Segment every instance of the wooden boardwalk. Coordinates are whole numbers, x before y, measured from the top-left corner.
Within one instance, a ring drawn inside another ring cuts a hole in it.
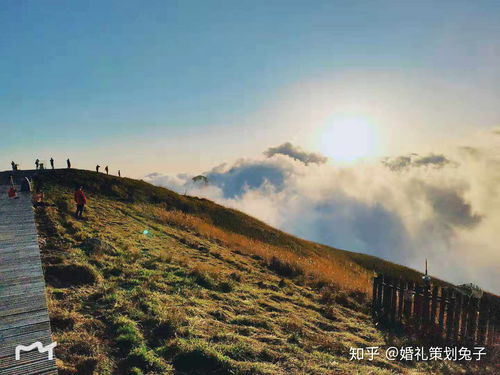
[[[17,345],[27,346],[39,341],[45,346],[52,343],[50,325],[45,294],[45,285],[41,262],[33,211],[30,195],[21,193],[20,199],[8,199],[6,194],[7,186],[0,185],[0,375],[57,375],[55,360],[48,360],[48,352],[40,353],[35,349],[29,352],[22,352],[19,360],[15,360],[15,349]]]

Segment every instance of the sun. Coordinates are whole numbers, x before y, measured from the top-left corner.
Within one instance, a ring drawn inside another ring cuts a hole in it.
[[[318,147],[322,153],[334,161],[351,162],[368,157],[374,154],[376,146],[376,137],[375,126],[365,119],[361,117],[348,116],[350,117],[331,117],[318,132]]]

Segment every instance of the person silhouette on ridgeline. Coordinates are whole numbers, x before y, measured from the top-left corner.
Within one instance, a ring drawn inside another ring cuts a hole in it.
[[[16,169],[16,165],[14,161],[11,161],[12,170],[15,171]]]
[[[106,175],[107,174],[109,174],[109,169],[107,165],[105,168]]]
[[[121,177],[121,172],[122,171],[118,170],[118,176]]]
[[[54,160],[51,156],[50,162],[52,170],[54,170]]]
[[[70,169],[71,169],[71,163],[69,157],[67,160],[67,168]]]
[[[37,171],[39,168],[39,163],[40,163],[39,159],[36,159],[35,163],[36,169]]]
[[[99,171],[100,165],[97,165],[96,168],[96,172],[99,173]]]
[[[77,219],[79,219],[83,217],[83,213],[85,206],[87,202],[87,199],[83,190],[83,189],[82,185],[75,191],[74,195],[74,199],[76,203],[77,207],[76,208],[76,213],[75,215]]]

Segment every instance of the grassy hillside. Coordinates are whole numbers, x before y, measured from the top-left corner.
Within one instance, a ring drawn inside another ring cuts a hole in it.
[[[60,374],[319,374],[458,373],[461,369],[447,362],[409,363],[390,362],[379,356],[373,361],[349,361],[349,347],[383,346],[395,340],[385,336],[372,324],[369,314],[370,283],[374,271],[419,278],[418,272],[372,257],[343,251],[302,240],[277,230],[240,212],[227,209],[207,200],[188,197],[132,179],[123,179],[85,171],[71,170],[44,173],[36,178],[37,186],[43,187],[48,202],[56,205],[36,210],[53,332],[58,343],[57,355]],[[78,221],[73,218],[73,188],[84,185],[89,199],[85,220]]]
[[[422,273],[406,267],[369,255],[342,250],[304,240],[278,230],[244,213],[218,205],[211,201],[194,197],[180,195],[167,189],[154,186],[143,181],[126,178],[120,178],[79,170],[58,170],[57,173],[46,173],[43,178],[44,183],[50,186],[57,186],[71,191],[77,186],[83,185],[87,194],[100,196],[126,203],[138,203],[153,204],[157,207],[178,211],[199,218],[203,221],[227,232],[238,234],[255,241],[289,251],[300,256],[318,255],[322,257],[331,258],[337,262],[353,264],[369,272],[370,279],[374,272],[394,277],[402,277],[416,281],[421,279]],[[446,285],[450,284],[435,278],[436,283]]]

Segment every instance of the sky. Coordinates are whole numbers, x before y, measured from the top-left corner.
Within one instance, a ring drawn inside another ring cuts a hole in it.
[[[267,147],[290,141],[343,158],[330,149],[345,143],[340,135],[330,142],[320,140],[331,125],[344,129],[354,122],[365,128],[363,136],[375,139],[360,152],[361,156],[386,155],[410,150],[418,145],[429,147],[452,135],[460,136],[475,128],[497,125],[500,115],[499,100],[500,4],[495,1],[370,1],[123,1],[5,1],[0,8],[0,127],[0,157],[6,169],[13,158],[23,166],[31,166],[35,158],[46,160],[54,156],[57,162],[71,156],[77,166],[92,169],[97,162],[121,170],[136,178],[150,171],[201,171],[215,164],[260,152],[262,143]]]
[[[145,1],[43,1],[3,0],[0,9],[0,167],[8,170],[12,159],[23,168],[31,168],[36,158],[47,161],[52,156],[61,167],[68,156],[76,168],[93,169],[97,163],[125,175],[211,198],[241,209],[292,233],[327,244],[379,255],[416,267],[422,264],[424,254],[442,265],[454,249],[464,256],[440,273],[456,281],[471,280],[499,291],[492,267],[500,266],[493,226],[500,217],[497,201],[498,129],[500,118],[500,7],[499,1]],[[201,173],[209,176],[212,184],[207,190],[190,186],[190,177]]]

